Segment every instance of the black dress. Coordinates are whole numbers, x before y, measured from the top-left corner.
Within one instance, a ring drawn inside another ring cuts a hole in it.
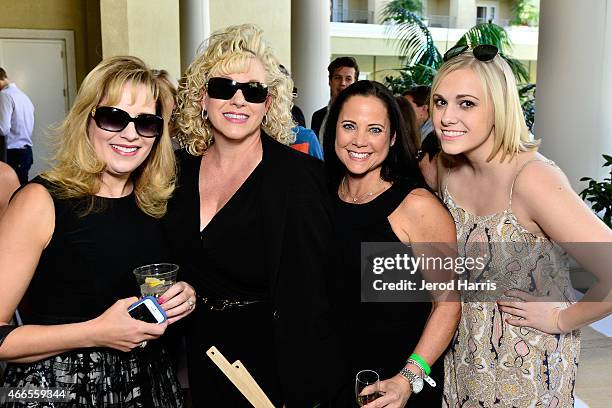
[[[140,291],[132,271],[136,267],[146,264],[169,261],[169,256],[160,222],[142,212],[138,207],[133,193],[123,198],[96,198],[96,211],[82,217],[83,210],[89,205],[89,199],[61,199],[52,194],[55,211],[55,227],[51,241],[42,253],[34,275],[19,308],[24,324],[47,325],[83,322],[97,317],[119,299],[139,295]],[[40,386],[70,389],[69,403],[55,405],[65,407],[183,407],[182,394],[174,370],[160,341],[152,341],[143,349],[137,348],[128,353],[108,348],[90,348],[73,350],[32,363],[9,363],[2,387]],[[38,176],[32,182],[41,184],[52,192],[52,184]],[[16,403],[7,407],[22,406]]]
[[[400,242],[388,221],[388,217],[412,190],[419,187],[406,180],[394,182],[390,188],[368,203],[354,204],[344,202],[336,195],[334,210],[336,217],[343,267],[342,267],[345,297],[337,305],[344,317],[343,341],[346,347],[350,369],[344,406],[355,406],[354,384],[355,376],[360,370],[369,369],[379,372],[381,380],[390,378],[398,373],[417,344],[431,311],[431,303],[402,303],[398,302],[380,303],[362,303],[360,297],[361,242]],[[436,388],[431,388],[427,383],[419,394],[411,396],[407,406],[428,407],[439,407],[442,403],[443,362],[440,358],[432,367],[431,377],[437,382]]]

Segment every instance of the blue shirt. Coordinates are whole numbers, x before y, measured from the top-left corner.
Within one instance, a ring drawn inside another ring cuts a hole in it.
[[[296,135],[296,141],[290,146],[297,150],[308,154],[321,160],[323,160],[323,152],[319,141],[316,135],[313,130],[309,129],[303,127],[299,125],[291,129]]]
[[[32,146],[32,136],[34,125],[34,107],[30,99],[13,83],[11,83],[0,90],[0,136],[5,136],[7,149],[20,149],[26,146]]]

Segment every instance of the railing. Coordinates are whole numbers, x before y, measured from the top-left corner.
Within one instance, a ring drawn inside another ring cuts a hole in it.
[[[333,7],[331,15],[331,22],[357,23],[370,24],[374,23],[374,12],[369,10],[359,10],[351,9],[345,10],[340,7]]]
[[[456,20],[457,20],[456,16],[438,15],[430,15],[426,17],[425,16],[424,20],[429,27],[452,28],[456,27]]]
[[[503,27],[507,27],[510,26],[510,20],[508,19],[493,19],[492,21],[493,23]],[[476,24],[481,24],[489,22],[489,19],[483,18],[476,18]]]

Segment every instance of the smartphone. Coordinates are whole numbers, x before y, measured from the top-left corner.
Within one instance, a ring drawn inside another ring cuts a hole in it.
[[[149,323],[162,323],[167,320],[167,316],[165,312],[158,303],[155,297],[151,296],[146,296],[130,306],[128,312],[132,318]]]

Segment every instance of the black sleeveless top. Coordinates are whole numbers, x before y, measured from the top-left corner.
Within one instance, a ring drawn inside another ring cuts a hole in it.
[[[423,187],[406,180],[399,180],[373,200],[363,204],[345,203],[335,193],[335,218],[337,224],[340,254],[342,261],[342,276],[343,288],[341,288],[338,309],[342,310],[343,332],[343,341],[347,351],[353,381],[358,371],[365,369],[375,370],[379,373],[381,380],[390,378],[397,374],[418,343],[431,310],[431,303],[400,302],[376,303],[361,303],[360,291],[361,249],[361,242],[400,242],[387,219],[413,189]],[[420,394],[411,396],[410,401],[432,401],[439,406],[441,402],[443,363],[441,357],[438,363],[433,366],[431,375],[439,384],[434,390],[427,384]]]
[[[120,298],[141,295],[132,271],[135,267],[151,263],[166,262],[170,260],[160,225],[160,221],[143,213],[137,206],[134,194],[119,198],[108,198],[96,197],[98,210],[85,216],[80,216],[88,204],[90,198],[76,199],[59,199],[53,195],[51,183],[37,176],[33,181],[46,187],[52,196],[55,209],[55,226],[51,241],[43,251],[31,282],[19,308],[25,324],[57,324],[81,322],[97,317]]]

